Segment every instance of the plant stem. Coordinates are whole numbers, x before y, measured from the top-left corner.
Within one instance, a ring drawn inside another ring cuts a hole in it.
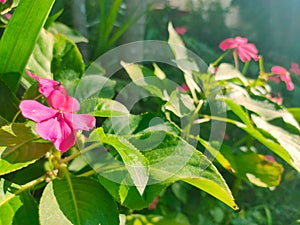
[[[34,186],[44,181],[47,177],[47,175],[44,175],[40,177],[23,185],[16,191],[7,197],[3,199],[0,203],[0,207],[1,206],[6,203],[17,195]]]
[[[194,123],[194,121],[198,114],[203,104],[203,101],[199,101],[199,102],[194,112],[193,111],[193,115],[190,118],[188,123],[184,129],[183,130],[183,136],[186,140],[189,136],[189,135],[191,127]]]
[[[94,149],[95,148],[102,145],[101,143],[96,143],[94,144],[93,144],[83,149],[82,150],[75,153],[61,160],[61,163],[66,163],[83,154]]]
[[[219,63],[230,51],[225,51],[225,53],[224,53],[214,62],[212,64],[213,67],[216,67]]]
[[[242,72],[243,75],[245,75],[249,67],[250,61],[247,61],[244,65]]]
[[[234,60],[236,69],[239,70],[239,65],[237,51],[235,50],[234,49],[233,54]]]

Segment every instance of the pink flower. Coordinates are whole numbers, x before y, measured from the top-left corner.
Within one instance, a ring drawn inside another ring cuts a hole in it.
[[[220,133],[224,140],[229,140],[230,138],[228,134],[227,134],[223,131],[221,132]]]
[[[12,16],[12,14],[10,13],[6,13],[5,16],[7,20],[10,20]]]
[[[23,116],[36,122],[36,131],[43,139],[52,141],[56,149],[62,152],[66,151],[74,145],[76,140],[75,133],[78,130],[87,130],[92,129],[95,125],[95,119],[93,116],[86,114],[72,114],[77,111],[78,111],[80,107],[79,102],[75,98],[64,95],[60,90],[53,90],[48,100],[49,103],[52,108],[45,106],[38,102],[34,100],[25,100],[21,102],[19,106]]]
[[[2,4],[6,3],[6,0],[0,0],[0,1]]]
[[[186,33],[187,32],[187,28],[185,27],[176,27],[175,30],[178,34],[182,35]]]
[[[183,83],[185,84],[183,84],[179,87],[178,88],[179,91],[181,92],[185,92],[190,91],[189,86],[188,88],[187,84]]]
[[[294,85],[291,79],[290,74],[286,69],[280,66],[273,66],[271,69],[272,73],[279,76],[268,77],[272,80],[277,83],[278,83],[279,79],[279,77],[281,81],[285,82],[287,90],[291,90],[290,91],[294,89]]]
[[[153,201],[148,207],[149,210],[154,210],[156,207],[159,200],[158,196],[157,198],[156,196]]]
[[[274,102],[280,105],[283,103],[283,98],[279,96],[271,97],[273,96],[267,96],[268,98],[269,99]]]
[[[56,81],[45,78],[42,78],[28,71],[25,72],[32,78],[38,81],[39,83],[39,92],[45,96],[47,98],[49,97],[54,90],[58,90],[65,95],[67,95],[67,91],[61,84],[61,83]]]
[[[300,75],[300,68],[298,63],[292,63],[291,66],[290,71],[297,75]]]
[[[239,36],[238,36],[234,38],[229,38],[224,40],[220,43],[219,47],[224,51],[228,49],[234,49],[237,53],[242,62],[246,62],[251,60],[252,57],[256,62],[258,59],[258,51],[255,45],[251,43],[248,43],[248,39],[247,38],[243,38]]]
[[[264,158],[265,160],[270,162],[275,163],[276,161],[274,157],[270,155],[265,155]]]

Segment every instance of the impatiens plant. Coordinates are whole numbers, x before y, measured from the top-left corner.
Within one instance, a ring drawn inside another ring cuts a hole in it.
[[[262,60],[254,44],[250,44],[246,38],[238,37],[224,40],[220,45],[221,50],[233,52],[235,66],[228,63],[221,63],[224,54],[207,68],[203,61],[186,49],[180,36],[170,23],[168,29],[170,39],[166,42],[144,42],[143,46],[151,45],[147,51],[158,57],[156,49],[164,50],[164,56],[151,66],[139,59],[131,61],[127,58],[118,58],[130,45],[112,50],[91,64],[86,71],[82,56],[73,40],[84,40],[79,34],[70,33],[70,28],[61,31],[53,18],[47,18],[54,1],[21,0],[5,30],[0,43],[0,56],[6,59],[0,62],[0,102],[3,106],[0,111],[0,224],[102,224],[107,225],[130,224],[172,224],[185,225],[202,223],[203,202],[217,200],[232,211],[244,207],[242,202],[235,203],[242,181],[257,187],[273,189],[280,184],[284,162],[300,172],[300,132],[299,121],[283,106],[272,99],[274,95],[267,80],[277,78],[287,83],[287,89],[292,90],[292,81],[289,72],[278,66],[273,67],[272,73],[264,72]],[[238,70],[238,56],[243,63],[258,59],[260,72],[254,80],[247,77],[247,66],[242,73]],[[229,217],[220,216],[215,224],[228,224]],[[192,215],[177,212],[193,211]],[[191,210],[186,210],[187,205],[196,207]],[[163,207],[167,201],[173,207]],[[118,77],[110,75],[119,71]],[[190,199],[193,195],[202,197]],[[177,67],[172,71],[168,66]]]

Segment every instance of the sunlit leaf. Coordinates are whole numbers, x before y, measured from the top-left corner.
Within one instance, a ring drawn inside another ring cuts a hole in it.
[[[48,29],[48,31],[54,34],[62,34],[64,35],[71,40],[76,43],[84,42],[88,42],[88,39],[79,34],[78,32],[62,23],[58,22],[55,22],[51,24],[51,25]]]
[[[36,41],[45,22],[55,0],[43,0],[42,2],[39,0],[22,0],[18,6],[6,28],[0,42],[0,76],[11,90],[16,91],[18,87],[20,78],[23,72],[31,54],[34,48]],[[15,72],[14,75],[7,76],[4,74],[9,72]]]
[[[100,98],[90,98],[92,99],[88,99],[81,102],[81,108],[79,112],[80,113],[86,113],[91,114],[98,117],[116,117],[129,116],[129,112],[125,106],[118,102],[110,99]]]
[[[181,93],[177,91],[173,91],[170,97],[170,98],[166,104],[165,103],[165,108],[170,111],[174,113],[176,115],[181,118],[188,115],[192,113],[195,109],[194,103],[191,97],[187,94]]]
[[[36,141],[37,137],[33,134],[30,127],[28,127],[24,124],[14,124],[9,126],[5,126],[0,129],[0,175],[6,174],[22,168],[27,166],[33,163],[43,156],[52,146],[52,144],[40,142]]]
[[[51,63],[53,56],[54,38],[52,34],[43,29],[42,29],[38,38],[35,46],[27,64],[27,68],[26,69],[30,70],[34,73],[41,77],[47,78],[49,79],[53,79],[53,77],[51,71]]]
[[[97,131],[99,139],[102,141],[100,142],[113,146],[120,155],[131,178],[138,191],[142,195],[145,189],[148,182],[149,176],[148,160],[129,142],[124,138],[119,136],[107,134],[107,135],[104,134],[103,129],[98,129]]]
[[[134,144],[137,148],[141,150],[150,163],[151,178],[161,182],[173,182],[181,180],[194,186],[208,193],[222,201],[226,204],[236,210],[237,207],[229,189],[224,180],[217,170],[207,158],[201,153],[182,139],[181,138],[167,132],[159,131],[152,131],[157,133],[157,135],[150,135],[153,139],[143,143],[142,139],[149,138],[149,133],[140,134],[130,139],[130,142]],[[159,140],[158,136],[164,136],[164,138]]]
[[[12,195],[9,190],[10,190],[11,183],[0,178],[0,213],[1,215],[0,220],[0,224],[14,224],[35,225],[39,225],[38,212],[38,208],[36,203],[32,196],[28,192],[24,192],[20,195],[12,196],[12,198],[7,201],[3,202],[4,199]]]
[[[119,225],[119,219],[117,207],[111,196],[107,192],[99,183],[89,178],[78,178],[66,175],[64,179],[53,181],[46,186],[41,199],[39,212],[41,225],[66,225],[70,224],[77,225],[100,224]]]

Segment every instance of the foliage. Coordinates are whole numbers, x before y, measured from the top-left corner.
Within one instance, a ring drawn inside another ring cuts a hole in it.
[[[271,89],[267,81],[272,74],[264,71],[262,57],[259,61],[260,74],[255,80],[247,77],[247,64],[238,63],[236,48],[232,47],[227,52],[233,52],[235,66],[222,62],[224,54],[207,68],[184,46],[184,42],[169,22],[168,27],[168,42],[164,42],[171,56],[171,60],[177,69],[169,75],[170,67],[158,63],[153,65],[119,61],[118,66],[123,67],[122,76],[128,75],[127,81],[111,77],[105,65],[91,65],[91,70],[86,71],[82,56],[73,40],[85,40],[70,28],[50,22],[45,26],[53,1],[45,1],[40,5],[35,1],[21,0],[4,31],[0,44],[0,54],[9,55],[0,65],[1,104],[7,106],[0,109],[0,224],[107,224],[111,225],[126,224],[239,224],[243,223],[272,224],[272,217],[265,201],[257,202],[257,211],[244,204],[239,193],[250,190],[250,186],[263,187],[256,194],[273,199],[268,189],[279,188],[284,166],[288,168],[290,176],[298,177],[300,169],[300,147],[298,108],[288,109],[271,99]],[[109,42],[114,41],[112,31],[121,1],[114,1],[109,11],[102,5],[100,32],[105,39],[97,51],[112,48]],[[55,148],[57,141],[71,143],[76,132],[76,144],[66,152]],[[23,107],[19,107],[20,102],[34,102],[40,108],[32,108],[32,117],[23,111]],[[85,131],[95,125],[87,124],[86,117],[96,116],[96,127],[91,132]],[[41,132],[38,126],[49,121],[49,126]],[[36,73],[39,77],[27,76],[25,70]],[[240,214],[230,214],[239,207],[242,208]],[[47,110],[56,114],[47,118]],[[284,181],[293,185],[286,175]],[[244,64],[242,73],[237,69]],[[243,218],[243,212],[251,215]]]

